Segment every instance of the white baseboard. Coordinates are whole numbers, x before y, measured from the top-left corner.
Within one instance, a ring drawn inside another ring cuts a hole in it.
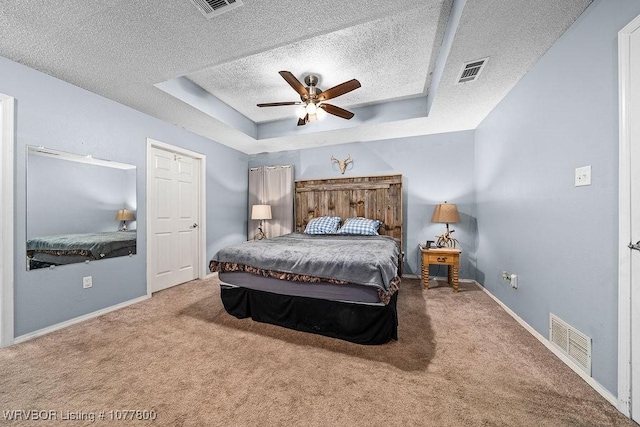
[[[218,272],[212,272],[214,273],[210,273],[206,275],[204,279],[209,279],[215,277],[219,276],[218,275]]]
[[[19,336],[14,339],[14,345],[52,332],[99,316],[137,303],[150,298],[149,294],[118,304],[84,315],[29,333]]]
[[[485,293],[497,303],[522,326],[530,333],[542,343],[555,355],[568,366],[577,374],[589,385],[617,409],[618,403],[618,399],[609,391],[592,377],[588,375],[574,362],[568,357],[553,346],[550,341],[538,332],[484,287],[477,282],[475,282]]]

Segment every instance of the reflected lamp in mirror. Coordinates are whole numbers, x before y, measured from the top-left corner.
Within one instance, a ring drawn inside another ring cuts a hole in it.
[[[253,205],[252,208],[251,220],[260,220],[260,226],[258,227],[258,231],[254,236],[254,240],[261,240],[266,238],[266,235],[263,230],[264,220],[272,219],[271,206],[264,204],[257,205]]]
[[[460,219],[456,204],[450,204],[445,201],[443,204],[436,205],[432,217],[431,222],[436,223],[446,223],[446,232],[437,237],[437,247],[450,247],[455,248],[458,241],[450,236],[456,230],[449,230],[449,223],[459,223]]]
[[[127,231],[128,229],[126,223],[126,221],[131,221],[135,220],[135,217],[133,211],[125,209],[120,209],[122,210],[118,210],[115,220],[123,222],[119,230],[120,231]]]

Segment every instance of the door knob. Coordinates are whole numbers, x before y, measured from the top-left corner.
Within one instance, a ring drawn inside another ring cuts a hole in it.
[[[193,225],[192,225],[188,228],[194,229],[198,227],[198,224],[197,223],[193,223]]]
[[[634,244],[633,243],[629,243],[628,248],[633,250],[637,250],[640,251],[640,241],[639,241]]]

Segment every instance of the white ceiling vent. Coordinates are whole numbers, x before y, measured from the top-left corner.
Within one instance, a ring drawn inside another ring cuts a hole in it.
[[[463,64],[461,71],[457,80],[455,84],[467,83],[476,80],[479,76],[489,58],[486,58],[478,60],[469,62]]]
[[[190,0],[203,14],[206,18],[210,18],[214,17],[243,5],[242,0]]]
[[[570,358],[589,375],[591,375],[591,339],[551,313],[550,316],[550,342]]]

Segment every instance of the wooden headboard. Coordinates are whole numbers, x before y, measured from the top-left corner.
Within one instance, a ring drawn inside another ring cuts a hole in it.
[[[306,180],[299,180],[295,182],[295,202],[296,230],[301,233],[310,219],[314,217],[325,216],[339,216],[344,220],[350,217],[364,217],[383,221],[378,233],[398,238],[402,243],[402,224],[403,220],[402,207],[402,175],[397,175],[370,176]]]

